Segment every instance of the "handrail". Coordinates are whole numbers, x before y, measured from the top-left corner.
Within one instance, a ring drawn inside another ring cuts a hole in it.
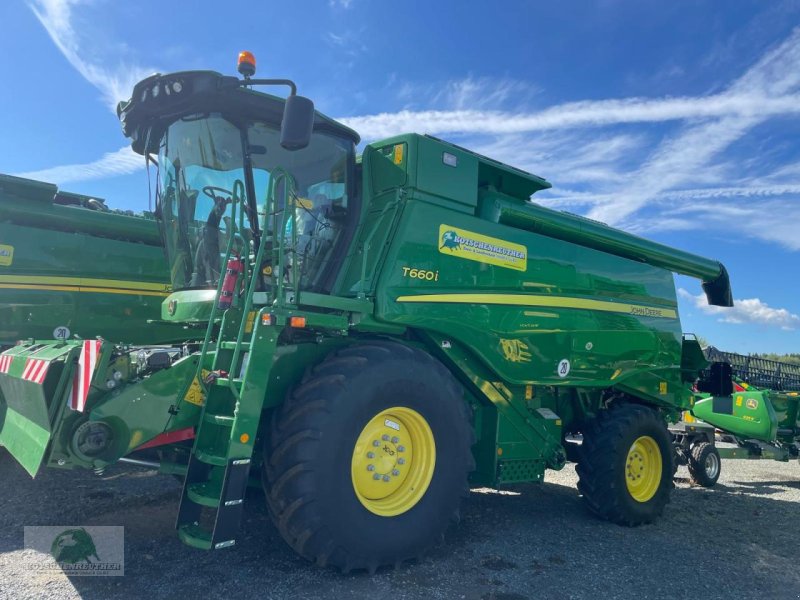
[[[267,221],[272,211],[268,210],[274,201],[274,178],[275,170],[271,176],[266,204],[267,209],[264,216],[264,222],[258,248],[256,254],[251,276],[249,281],[246,286],[245,297],[244,303],[242,307],[242,314],[231,364],[236,365],[240,356],[247,322],[247,316],[252,308],[253,302],[253,297],[260,275],[260,266],[262,262],[268,236]],[[234,383],[234,378],[232,374],[228,379],[228,385],[234,397],[238,401],[240,398],[240,394]]]
[[[208,394],[208,388],[203,380],[202,373],[204,365],[204,359],[208,352],[208,348],[218,312],[218,303],[224,279],[221,272],[220,275],[215,296],[204,339],[200,352],[200,358],[198,362],[197,373],[196,377],[204,394]],[[243,201],[244,197],[244,186],[238,179],[234,184],[231,205],[231,230],[227,244],[224,258],[222,262],[223,268],[227,266],[233,247],[234,234],[236,226],[236,208],[238,203],[240,206],[240,216],[244,213]]]

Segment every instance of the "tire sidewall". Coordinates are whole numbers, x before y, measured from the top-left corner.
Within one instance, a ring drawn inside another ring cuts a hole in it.
[[[693,449],[691,456],[692,463],[691,475],[694,480],[703,487],[713,487],[719,479],[721,472],[721,459],[717,450],[712,444],[706,442]],[[706,458],[712,454],[716,456],[718,466],[715,478],[708,475],[705,465]]]
[[[316,472],[316,493],[320,517],[335,538],[353,554],[367,555],[382,563],[389,557],[413,556],[421,546],[427,546],[436,541],[458,501],[465,484],[467,466],[465,462],[465,440],[469,440],[466,423],[454,409],[454,402],[464,402],[456,393],[457,388],[435,368],[413,359],[395,359],[371,365],[361,373],[345,382],[338,391],[337,408],[322,428],[316,456],[309,457],[309,466]],[[397,406],[413,409],[426,420],[433,434],[436,452],[433,476],[424,495],[410,510],[392,517],[380,516],[369,511],[357,497],[352,483],[351,466],[356,440],[369,421],[383,410]]]
[[[616,460],[618,467],[614,469],[615,475],[615,484],[620,492],[620,500],[627,512],[635,516],[637,520],[647,521],[652,519],[654,515],[660,513],[667,501],[672,483],[673,465],[672,454],[673,450],[671,440],[665,424],[655,412],[649,409],[642,408],[643,413],[637,420],[636,426],[628,428],[623,434],[620,440]],[[644,502],[640,502],[634,499],[627,488],[626,475],[626,464],[628,453],[636,439],[643,436],[650,436],[656,443],[660,451],[662,464],[661,480],[655,493],[650,499]]]

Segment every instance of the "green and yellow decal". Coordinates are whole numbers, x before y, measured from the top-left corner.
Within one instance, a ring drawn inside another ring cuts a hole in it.
[[[581,309],[625,314],[642,317],[666,318],[673,319],[678,318],[676,309],[617,302],[558,296],[550,296],[527,294],[502,294],[458,293],[456,294],[425,294],[400,296],[395,300],[400,303],[441,303],[503,305]]]
[[[14,246],[8,245],[0,244],[0,266],[12,266],[13,261]]]
[[[166,297],[172,288],[169,284],[124,280],[101,279],[77,277],[28,276],[0,275],[0,289],[17,289],[51,291],[63,291],[91,293],[100,293]]]
[[[439,253],[460,258],[520,271],[527,271],[527,248],[523,245],[518,244],[461,229],[447,224],[441,224],[439,228]]]

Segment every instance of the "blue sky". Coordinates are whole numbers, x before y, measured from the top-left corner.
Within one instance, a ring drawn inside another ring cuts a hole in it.
[[[113,206],[140,210],[147,207],[147,180],[141,158],[129,152],[112,107],[129,95],[132,84],[149,73],[206,68],[234,74],[237,51],[248,48],[257,55],[260,76],[292,77],[323,113],[345,120],[368,141],[406,131],[432,133],[549,179],[555,188],[534,198],[540,203],[585,215],[665,243],[722,260],[731,272],[736,308],[707,307],[696,280],[677,278],[683,326],[723,349],[744,352],[800,352],[800,58],[800,1],[691,1],[611,0],[556,2],[506,0],[492,4],[468,0],[388,2],[381,0],[179,2],[91,0],[10,0],[0,5],[0,70],[5,81],[0,99],[0,171],[54,182],[63,189],[103,197]]]

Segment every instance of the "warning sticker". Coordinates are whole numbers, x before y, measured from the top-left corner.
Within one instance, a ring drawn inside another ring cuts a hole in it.
[[[204,397],[203,390],[200,383],[196,377],[189,387],[184,398],[186,402],[188,402],[197,406],[203,406],[205,398]],[[204,369],[201,373],[204,379],[210,372]]]

